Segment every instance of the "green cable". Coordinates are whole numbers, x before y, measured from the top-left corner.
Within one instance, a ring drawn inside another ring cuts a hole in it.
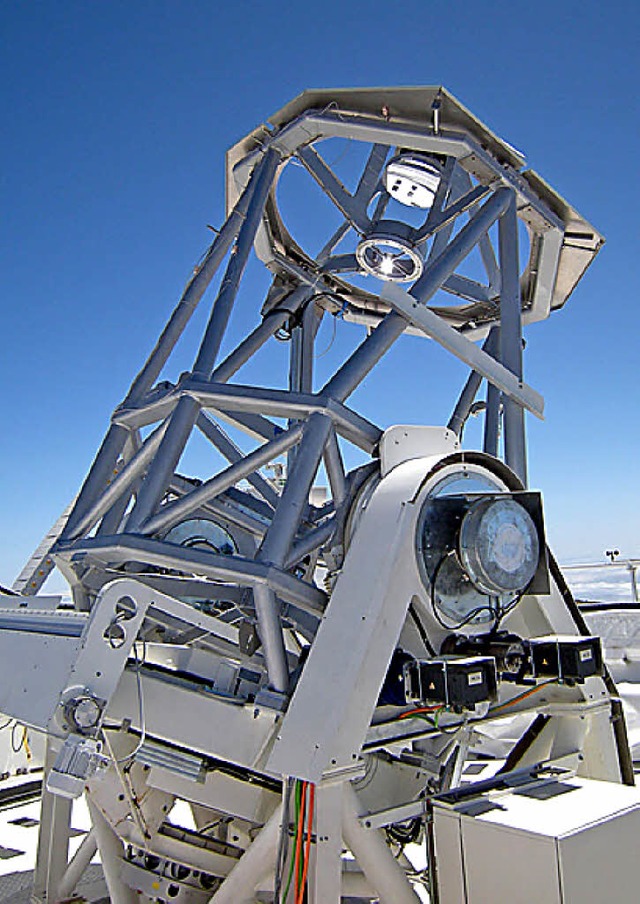
[[[302,815],[303,823],[301,827],[302,832],[301,849],[301,854],[298,867],[298,888],[302,885],[304,861],[304,821],[307,817],[306,794],[305,790],[305,807],[304,812]],[[301,784],[301,804],[302,802],[302,782]]]
[[[300,817],[301,799],[301,784],[299,780],[296,780],[295,791],[295,823],[296,829],[293,836],[294,840],[294,844],[290,846],[291,850],[290,866],[284,895],[282,896],[280,904],[285,904],[288,896],[292,881],[295,863],[295,840],[297,836],[297,831]]]

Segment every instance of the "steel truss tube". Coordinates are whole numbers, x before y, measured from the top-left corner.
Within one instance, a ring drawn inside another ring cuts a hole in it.
[[[215,369],[211,379],[216,382],[227,382],[289,319],[311,296],[314,291],[305,285],[295,290],[282,303],[279,307],[274,309],[267,314],[261,324],[248,336]]]
[[[211,376],[233,305],[261,220],[264,208],[280,158],[279,152],[270,147],[252,174],[255,185],[246,216],[241,228],[208,323],[206,331],[193,369],[194,373],[204,375],[207,379]]]
[[[235,238],[245,217],[254,192],[255,181],[251,180],[219,234],[210,247],[203,263],[198,272],[189,283],[149,358],[133,382],[123,403],[125,407],[137,402],[151,387],[159,375],[171,352]],[[82,488],[61,539],[67,539],[75,529],[78,521],[107,484],[129,435],[129,431],[114,423],[109,429]]]
[[[500,314],[500,355],[502,364],[521,380],[523,372],[522,353],[522,319],[519,277],[518,224],[515,193],[509,190],[509,203],[499,222],[499,257],[501,273]],[[520,478],[527,487],[527,471],[524,409],[514,400],[503,395],[504,454],[506,463]]]
[[[285,570],[289,570],[306,556],[310,554],[329,540],[335,529],[335,520],[331,518],[318,527],[311,530],[302,537],[292,548],[284,564]]]
[[[487,383],[486,408],[483,447],[483,451],[497,458],[498,454],[500,419],[500,407],[502,399],[502,394],[498,388],[492,383]]]
[[[203,262],[187,286],[148,359],[133,383],[125,400],[125,404],[133,403],[139,400],[153,385],[209,285],[231,245],[237,236],[244,219],[255,188],[255,181],[250,181],[230,215],[208,250]]]
[[[332,424],[331,417],[318,413],[310,415],[304,427],[304,435],[292,470],[289,475],[281,497],[280,503],[265,537],[257,558],[261,561],[281,566],[289,551],[308,501],[309,494]]]
[[[111,904],[136,904],[139,900],[137,893],[124,884],[120,876],[120,863],[123,851],[121,842],[97,806],[87,797],[87,803],[99,852]]]
[[[304,435],[272,522],[266,533],[256,559],[261,562],[281,566],[287,557],[308,501],[309,494],[331,426],[331,418],[315,412],[309,418],[304,426]],[[289,677],[278,601],[273,589],[263,586],[258,586],[253,590],[260,637],[262,642],[270,685],[276,691],[283,692],[287,689]]]
[[[426,304],[504,211],[512,196],[511,190],[501,188],[478,210],[438,257],[430,265],[412,288],[411,295],[422,304]],[[392,311],[359,347],[325,386],[321,392],[344,402],[402,333],[406,325],[405,318]]]
[[[359,822],[359,800],[350,783],[346,781],[343,794],[343,837],[370,884],[379,895],[380,904],[417,904],[420,900],[412,888],[405,874],[388,847],[379,831],[375,829],[367,830]]]
[[[404,331],[407,322],[402,316],[393,311],[387,314],[376,328],[360,345],[320,391],[319,395],[326,395],[342,402],[351,395]]]
[[[97,844],[94,831],[90,830],[82,841],[75,854],[69,863],[65,872],[58,886],[57,897],[64,899],[71,897],[77,885],[97,850]]]
[[[200,408],[199,403],[190,396],[183,396],[174,409],[153,461],[142,484],[136,503],[130,515],[125,528],[127,532],[135,532],[152,515],[166,490],[170,479],[178,463],[187,440],[195,424]]]
[[[61,533],[59,540],[67,539],[79,521],[107,485],[120,455],[129,436],[129,429],[119,424],[111,424],[82,487],[68,520],[65,528]]]
[[[233,486],[240,480],[251,474],[260,467],[278,456],[300,441],[303,431],[302,426],[297,426],[282,434],[276,439],[263,445],[204,483],[176,502],[165,505],[156,515],[140,525],[140,532],[146,536],[169,528],[193,512],[213,498]]]
[[[201,412],[197,419],[196,426],[201,431],[229,462],[234,464],[240,461],[245,457],[243,453],[219,426],[210,419],[205,412]],[[279,495],[271,484],[257,472],[247,475],[247,480],[269,505],[275,508],[279,499]]]
[[[243,273],[255,238],[266,200],[280,156],[277,151],[269,148],[250,178],[255,184],[246,215],[213,308],[193,371],[209,377],[214,365]],[[153,462],[142,485],[136,504],[128,520],[126,530],[135,532],[155,511],[168,485],[169,480],[176,467],[199,412],[199,404],[192,398],[183,396],[174,410],[167,430]]]
[[[346,487],[345,472],[336,434],[335,429],[331,429],[324,452],[323,459],[331,490],[332,497],[336,508],[341,504],[346,494]]]
[[[282,807],[280,803],[272,815],[218,889],[209,900],[209,904],[243,904],[253,902],[255,890],[259,883],[273,868],[281,826]]]
[[[499,188],[476,212],[436,259],[432,262],[412,288],[410,294],[422,304],[426,304],[495,222],[505,211],[513,195],[510,189]]]
[[[75,539],[89,530],[109,509],[142,473],[160,445],[162,439],[167,426],[166,422],[158,427],[147,439],[144,444],[116,477],[109,484],[101,496],[87,512],[65,539]]]
[[[469,415],[483,377],[476,371],[472,370],[464,386],[447,426],[460,437],[464,425]],[[485,352],[494,356],[498,346],[498,330],[492,326],[482,347]]]

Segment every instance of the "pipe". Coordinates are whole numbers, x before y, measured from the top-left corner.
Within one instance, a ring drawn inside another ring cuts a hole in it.
[[[380,897],[380,904],[419,904],[420,900],[411,886],[402,869],[393,856],[379,831],[375,829],[366,830],[359,821],[360,804],[357,795],[350,783],[345,782],[343,794],[343,838],[360,866],[367,880]]]
[[[97,850],[97,844],[93,828],[87,834],[81,843],[72,859],[70,861],[65,872],[60,881],[57,892],[57,897],[61,899],[71,897],[78,883],[94,856]]]
[[[87,795],[87,803],[93,827],[95,837],[111,904],[138,904],[139,899],[137,893],[124,884],[120,876],[119,867],[123,851],[121,842],[99,809]]]
[[[275,458],[300,441],[303,431],[301,426],[297,426],[282,434],[278,438],[264,444],[201,485],[176,502],[163,506],[158,513],[140,526],[140,532],[146,535],[153,534],[172,526],[212,499],[236,484],[240,480],[255,472],[258,468]]]
[[[218,889],[209,900],[208,904],[243,904],[243,902],[253,902],[255,889],[259,882],[273,869],[281,827],[282,806],[278,805],[275,811]]]

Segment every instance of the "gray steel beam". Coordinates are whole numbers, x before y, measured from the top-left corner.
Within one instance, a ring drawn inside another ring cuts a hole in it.
[[[477,371],[472,370],[464,386],[447,426],[460,437],[465,423],[468,418],[482,380],[481,376]],[[488,354],[495,355],[498,345],[498,331],[495,327],[490,330],[482,349]]]
[[[428,237],[453,224],[457,217],[464,213],[468,212],[491,193],[491,187],[479,185],[470,190],[464,195],[428,219],[422,227],[415,233],[414,240],[419,243]]]
[[[344,499],[346,494],[346,486],[345,471],[335,431],[336,430],[332,430],[329,435],[323,457],[325,467],[331,490],[332,498],[337,509]]]
[[[314,615],[322,613],[326,597],[324,593],[274,565],[232,556],[220,555],[193,548],[172,547],[161,541],[127,534],[106,538],[88,538],[59,549],[55,558],[75,564],[97,561],[110,567],[132,561],[191,574],[203,575],[218,581],[227,581],[245,586],[268,585],[283,599]]]
[[[134,380],[125,400],[125,404],[136,402],[149,390],[157,378],[224,258],[236,237],[245,218],[255,187],[253,179],[243,193],[235,207],[208,250],[204,259],[187,285],[184,292],[143,368]]]
[[[121,864],[124,854],[122,843],[97,806],[88,796],[87,803],[92,823],[111,904],[137,904],[139,900],[138,894],[126,885],[121,876]]]
[[[309,495],[331,426],[330,417],[316,412],[310,415],[304,427],[304,436],[291,470],[279,504],[256,557],[257,561],[281,567],[288,555],[308,501]],[[270,684],[276,691],[283,692],[288,688],[289,676],[278,602],[273,588],[261,586],[254,588],[254,601]]]
[[[498,458],[500,428],[500,420],[502,400],[502,395],[499,389],[494,385],[488,382],[487,386],[485,419],[483,443],[483,451]]]
[[[343,401],[353,391],[403,332],[407,319],[432,337],[436,338],[434,327],[438,326],[438,340],[452,351],[454,346],[459,349],[458,339],[479,351],[475,346],[424,306],[441,286],[505,209],[511,194],[508,190],[499,189],[473,216],[442,253],[433,261],[413,287],[411,297],[395,284],[387,283],[380,297],[394,309],[359,347],[321,391]],[[411,310],[420,305],[421,323],[417,321]],[[431,315],[429,332],[425,327],[426,315]],[[448,344],[442,341],[446,334]]]
[[[339,433],[370,453],[381,437],[380,429],[336,399],[337,394],[330,391],[331,381],[319,394],[297,393],[284,390],[238,385],[216,384],[194,380],[185,381],[183,391],[196,399],[202,407],[220,412],[224,417],[261,412],[273,417],[303,419],[315,412],[326,413],[332,418]],[[270,430],[269,439],[279,432],[277,426],[266,420],[262,419]]]
[[[212,376],[212,381],[223,383],[228,381],[264,344],[271,337],[289,320],[290,316],[298,310],[312,296],[312,290],[307,286],[302,286],[294,291],[275,308],[268,312],[261,324],[241,342],[233,352],[214,369]]]
[[[280,503],[260,548],[258,559],[263,562],[270,562],[279,566],[285,561],[299,526],[301,518],[308,503],[308,498],[324,449],[331,427],[330,417],[316,412],[309,417],[304,427],[304,435],[293,467],[283,491]]]
[[[252,175],[255,186],[240,231],[209,320],[193,370],[206,378],[210,376],[225,332],[230,314],[263,212],[280,156],[274,149],[269,149]],[[153,514],[160,502],[184,449],[199,412],[198,404],[191,398],[182,397],[176,407],[156,455],[141,486],[136,503],[127,522],[126,529],[134,532]]]
[[[233,464],[242,460],[245,454],[218,425],[213,422],[205,412],[200,412],[196,424],[198,428],[222,454],[227,460]],[[247,480],[269,505],[276,507],[279,495],[272,484],[256,471],[255,473],[247,475]]]
[[[469,366],[476,370],[489,381],[493,383],[507,395],[529,410],[539,418],[543,419],[544,403],[541,395],[517,378],[512,372],[486,353],[427,307],[419,302],[395,284],[389,284],[382,295],[382,299],[397,308],[416,326]]]
[[[139,525],[138,531],[147,536],[167,530],[228,489],[247,476],[254,473],[257,469],[285,452],[299,441],[303,433],[302,426],[296,426],[242,458],[177,501],[165,504],[155,515]]]
[[[194,366],[193,371],[207,378],[211,376],[242,276],[248,260],[263,213],[264,208],[281,155],[271,146],[254,171],[255,186],[244,221],[238,235],[234,251],[231,257],[209,320]]]
[[[311,145],[307,145],[297,150],[297,156],[302,163],[323,190],[355,229],[362,233],[366,232],[370,226],[370,222],[363,207],[360,199],[356,200],[346,189],[327,164]]]
[[[388,313],[372,333],[358,347],[320,391],[321,395],[328,396],[342,402],[350,396],[403,332],[406,324],[405,318],[393,311]]]
[[[60,540],[66,539],[74,529],[78,522],[107,485],[129,435],[128,427],[120,424],[112,423],[107,432],[78,496],[65,526],[60,535]]]
[[[293,545],[287,558],[284,564],[284,568],[288,570],[292,568],[306,556],[313,552],[328,541],[334,532],[336,527],[336,523],[334,518],[330,518],[317,527],[309,531],[305,534]]]
[[[58,900],[58,888],[67,867],[72,801],[51,793],[45,786],[42,793],[36,862],[33,885],[33,898],[43,902]],[[45,763],[45,775],[53,767],[59,747],[53,739],[48,739],[46,744]]]
[[[412,888],[404,872],[392,853],[378,829],[365,829],[359,819],[361,806],[357,796],[350,782],[345,782],[343,793],[343,838],[360,866],[368,881],[378,894],[380,904],[417,904],[420,900]]]
[[[245,218],[254,192],[255,180],[252,179],[238,201],[233,211],[209,249],[202,264],[187,286],[177,306],[174,310],[157,343],[143,367],[134,380],[123,403],[123,407],[127,408],[137,403],[151,387],[159,375],[171,352],[235,238]],[[114,422],[110,427],[92,465],[90,472],[79,494],[61,537],[67,538],[107,484],[129,435],[128,430]]]
[[[90,530],[94,525],[123,495],[141,475],[156,452],[167,428],[166,421],[158,427],[147,439],[134,456],[108,485],[102,494],[89,509],[84,516],[76,525],[73,530],[68,532],[65,539],[75,539]]]
[[[371,151],[360,178],[354,197],[354,201],[360,208],[362,216],[368,219],[367,212],[367,208],[380,182],[380,178],[389,152],[389,145],[378,143],[373,145]]]
[[[194,426],[200,409],[196,400],[189,396],[182,396],[175,407],[154,458],[143,481],[134,506],[126,522],[125,530],[129,532],[137,532],[143,523],[148,520],[155,511],[167,489],[171,478],[182,455],[185,445]]]
[[[522,320],[520,292],[518,241],[518,224],[515,193],[511,193],[510,203],[499,221],[499,258],[501,274],[500,315],[500,355],[502,364],[522,382]],[[508,393],[503,390],[503,404],[504,450],[505,462],[520,478],[524,486],[527,487],[527,470],[524,413],[521,400]]]

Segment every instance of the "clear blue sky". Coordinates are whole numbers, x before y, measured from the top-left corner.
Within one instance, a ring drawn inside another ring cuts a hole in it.
[[[638,105],[640,12],[633,2],[440,3],[418,2],[229,3],[203,2],[4,2],[0,9],[0,92],[3,124],[0,268],[3,333],[0,546],[0,583],[9,583],[53,520],[77,491],[106,428],[110,414],[148,352],[210,236],[205,226],[223,221],[224,150],[306,87],[443,84],[494,130],[526,153],[528,162],[607,237],[606,246],[563,311],[527,332],[526,377],[547,399],[546,423],[529,422],[531,484],[544,492],[549,535],[560,560],[599,556],[613,543],[626,555],[639,555],[638,278]],[[381,424],[446,422],[463,376],[418,340],[406,339],[354,400]],[[244,319],[233,326],[235,336],[256,322],[258,297]]]

